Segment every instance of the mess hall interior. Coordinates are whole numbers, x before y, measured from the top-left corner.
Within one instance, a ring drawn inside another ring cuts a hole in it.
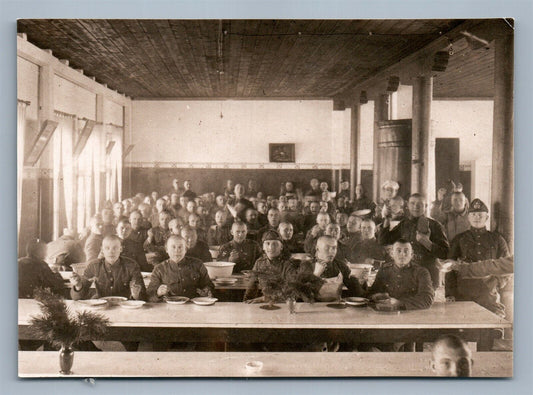
[[[349,20],[216,20],[22,19],[17,21],[17,166],[19,285],[19,375],[25,378],[68,374],[71,367],[57,366],[57,349],[76,349],[72,373],[83,376],[427,376],[436,375],[512,377],[513,267],[513,21],[505,19]],[[53,295],[60,295],[71,312],[96,311],[108,319],[104,334],[66,345],[36,332],[33,318]],[[463,351],[469,369],[444,370],[438,358],[444,348]],[[208,363],[223,353],[230,358],[224,367]],[[136,354],[145,370],[126,363]],[[106,362],[95,368],[95,358]],[[177,357],[186,350],[192,357]]]

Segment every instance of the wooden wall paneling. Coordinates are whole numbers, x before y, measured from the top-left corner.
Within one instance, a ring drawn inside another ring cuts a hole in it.
[[[435,167],[436,171],[435,178],[435,190],[438,191],[438,189],[446,185],[447,180],[453,180],[454,182],[458,182],[460,178],[459,162],[460,160],[460,138],[436,138],[435,145]]]

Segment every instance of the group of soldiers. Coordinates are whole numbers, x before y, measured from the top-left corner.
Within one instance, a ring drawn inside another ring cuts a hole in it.
[[[308,190],[304,193],[290,182],[283,183],[280,196],[266,196],[257,190],[257,183],[251,179],[246,187],[228,180],[221,194],[208,193],[198,196],[192,189],[192,182],[188,180],[181,185],[174,179],[170,193],[161,196],[157,193],[141,194],[107,206],[90,220],[90,227],[78,237],[67,230],[60,238],[44,246],[42,242],[30,243],[27,256],[19,260],[19,297],[31,297],[35,286],[59,287],[58,269],[70,270],[71,263],[88,262],[84,275],[72,274],[71,298],[75,299],[115,295],[155,301],[174,295],[193,297],[213,294],[214,287],[202,262],[212,261],[213,252],[217,255],[217,260],[235,262],[234,273],[252,269],[252,282],[243,299],[249,302],[263,301],[269,296],[260,273],[275,273],[281,277],[301,273],[313,274],[322,280],[315,294],[317,300],[327,300],[338,296],[343,284],[352,296],[387,295],[383,299],[401,309],[427,308],[432,304],[435,290],[442,285],[442,262],[450,258],[457,264],[446,275],[445,287],[448,300],[472,300],[503,317],[506,313],[497,293],[510,277],[494,272],[475,278],[457,270],[461,263],[491,260],[509,257],[508,245],[500,234],[487,230],[488,207],[478,199],[469,202],[460,190],[439,191],[439,199],[432,204],[431,212],[436,218],[427,217],[426,197],[415,193],[405,200],[398,194],[399,186],[394,180],[383,183],[379,202],[367,198],[361,185],[355,187],[355,199],[350,200],[348,183],[343,182],[338,193],[329,192],[327,183],[312,179]],[[367,287],[366,278],[357,279],[350,275],[349,263],[369,263],[380,269],[371,287]],[[146,290],[140,272],[151,272],[151,282]],[[294,259],[292,254],[307,253],[309,259]]]

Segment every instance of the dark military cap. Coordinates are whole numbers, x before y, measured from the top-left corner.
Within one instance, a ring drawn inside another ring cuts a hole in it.
[[[264,233],[262,237],[262,242],[269,240],[276,240],[281,241],[281,237],[280,236],[277,232],[273,230],[269,230]]]
[[[487,207],[481,200],[476,198],[471,202],[469,210],[469,213],[480,212],[486,212],[488,213],[489,211]]]

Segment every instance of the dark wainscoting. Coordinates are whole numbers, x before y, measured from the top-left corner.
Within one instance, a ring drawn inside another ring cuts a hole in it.
[[[154,190],[164,194],[170,191],[173,179],[177,178],[181,183],[189,178],[193,184],[192,189],[199,194],[209,191],[222,192],[227,179],[231,179],[236,183],[242,183],[246,186],[249,179],[257,179],[258,189],[268,195],[279,195],[281,184],[286,181],[292,181],[296,188],[300,188],[305,192],[309,187],[309,180],[316,177],[321,181],[327,181],[331,186],[332,171],[328,169],[246,169],[170,168],[148,168],[128,167],[124,169],[124,196],[131,196],[138,192],[149,193]]]

